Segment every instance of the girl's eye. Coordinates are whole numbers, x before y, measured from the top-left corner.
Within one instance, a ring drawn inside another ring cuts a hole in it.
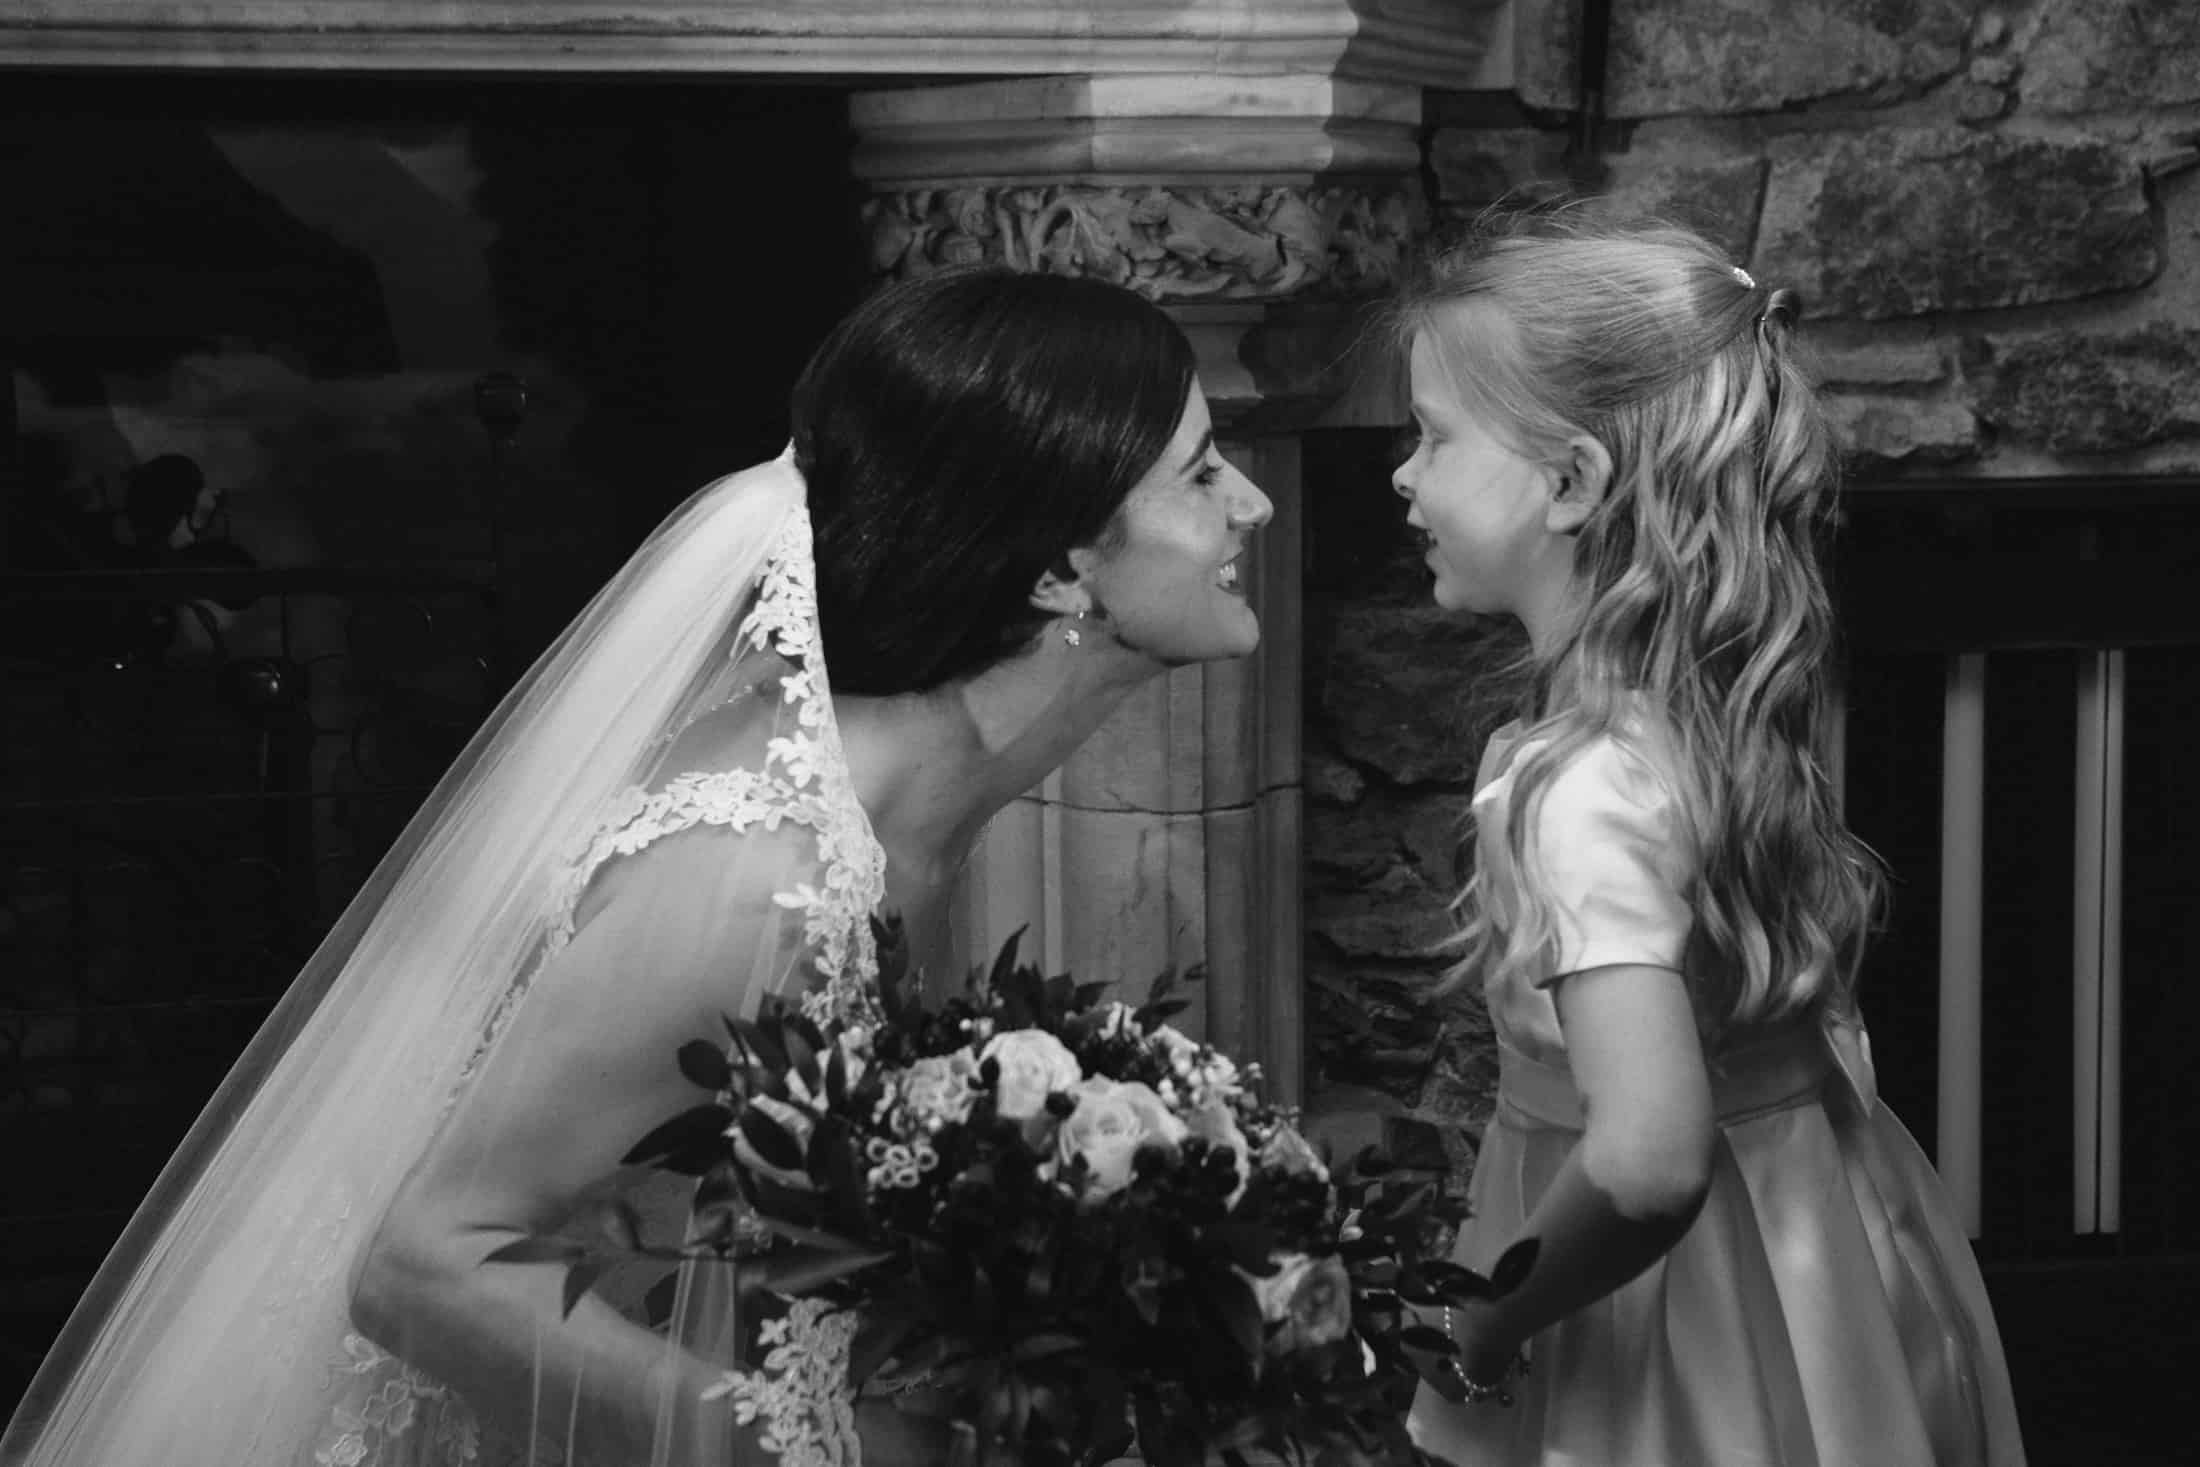
[[[1425,440],[1425,436],[1417,424],[1409,424],[1398,429],[1393,438],[1392,450],[1395,462],[1401,464],[1416,455]]]

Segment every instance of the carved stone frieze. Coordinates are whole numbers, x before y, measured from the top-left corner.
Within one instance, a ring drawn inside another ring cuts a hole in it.
[[[977,185],[876,194],[864,207],[864,224],[875,269],[899,277],[965,263],[1000,263],[1026,270],[1093,276],[1134,288],[1157,302],[1261,301],[1306,295],[1370,295],[1394,284],[1404,270],[1415,235],[1419,200],[1410,188],[1251,184],[1225,187]]]

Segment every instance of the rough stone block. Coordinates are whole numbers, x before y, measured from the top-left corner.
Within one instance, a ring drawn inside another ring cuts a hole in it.
[[[1607,78],[1606,113],[1615,119],[1684,114],[1721,115],[1773,111],[1819,98],[1858,94],[1903,95],[1953,74],[1963,63],[1963,44],[1977,0],[1815,0],[1809,4],[1767,6],[1760,0],[1644,0],[1614,7]],[[1515,77],[1522,99],[1533,106],[1570,110],[1575,104],[1581,6],[1573,0],[1517,0]]]
[[[1567,139],[1563,132],[1528,128],[1490,128],[1446,127],[1433,134],[1428,152],[1439,204],[1444,208],[1473,211],[1502,200],[1522,201],[1559,190],[1565,182],[1564,157]]]
[[[1606,200],[1621,210],[1663,218],[1695,229],[1737,261],[1746,260],[1752,251],[1767,164],[1757,157],[1697,162],[1640,162],[1625,156],[1614,159]]]
[[[2045,7],[2042,26],[2023,57],[2022,101],[2027,110],[2064,115],[2152,106],[2180,106],[2200,101],[2200,7],[2187,0],[2090,0],[2084,4]]]
[[[1942,398],[1920,398],[1830,393],[1824,399],[1837,435],[1853,466],[1868,467],[1906,462],[1952,462],[1974,457],[1980,449],[1978,421],[1967,405]]]
[[[1448,960],[1456,955],[1459,923],[1450,908],[1469,871],[1463,848],[1470,802],[1466,793],[1433,794],[1379,788],[1350,810],[1316,807],[1308,814],[1309,931],[1329,941],[1346,956],[1409,960]]]
[[[1940,346],[1932,342],[1887,340],[1877,332],[1874,339],[1840,343],[1812,342],[1809,361],[1817,381],[1827,388],[1919,388],[1939,383],[1948,376],[1948,363]],[[1783,283],[1775,279],[1766,283],[1776,286]]]
[[[1470,781],[1488,731],[1509,716],[1510,680],[1502,674],[1519,644],[1487,623],[1472,622],[1432,606],[1351,606],[1336,612],[1319,702],[1336,750],[1402,784]]]
[[[1440,973],[1437,967],[1399,968],[1340,960],[1316,947],[1308,953],[1307,991],[1309,1022],[1309,1094],[1319,1095],[1338,1085],[1365,1087],[1407,1106],[1419,1103],[1442,1032],[1430,1013],[1431,993]]]
[[[1442,1004],[1442,1033],[1418,1103],[1422,1112],[1478,1132],[1493,1112],[1498,1083],[1498,1051],[1490,1017],[1478,991],[1472,985]]]
[[[1935,129],[1883,129],[1863,133],[1784,139],[1776,144],[1752,273],[1799,288],[1810,314],[1882,319],[2074,299],[2134,287],[2153,279],[2160,266],[2141,168],[2109,143]]]
[[[2010,436],[2061,453],[2125,452],[2173,440],[2200,437],[2200,329],[2158,323],[2120,334],[2051,333],[1995,345],[1990,386],[1978,404],[1979,414]]]

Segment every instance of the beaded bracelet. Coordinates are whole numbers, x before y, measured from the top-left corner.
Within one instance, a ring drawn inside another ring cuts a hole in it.
[[[1463,1390],[1466,1405],[1494,1403],[1502,1407],[1510,1407],[1516,1402],[1504,1383],[1515,1376],[1526,1377],[1529,1373],[1529,1362],[1524,1352],[1516,1350],[1497,1381],[1485,1383],[1467,1375],[1456,1354],[1448,1358],[1444,1363],[1450,1374]],[[1454,1324],[1454,1310],[1448,1305],[1442,1309],[1446,1337],[1457,1343],[1458,1338]]]

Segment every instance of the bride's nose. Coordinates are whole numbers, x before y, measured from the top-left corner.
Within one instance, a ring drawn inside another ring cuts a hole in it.
[[[1274,508],[1272,501],[1259,487],[1241,473],[1233,471],[1233,491],[1228,503],[1228,523],[1233,530],[1250,530],[1266,524],[1273,518]]]

